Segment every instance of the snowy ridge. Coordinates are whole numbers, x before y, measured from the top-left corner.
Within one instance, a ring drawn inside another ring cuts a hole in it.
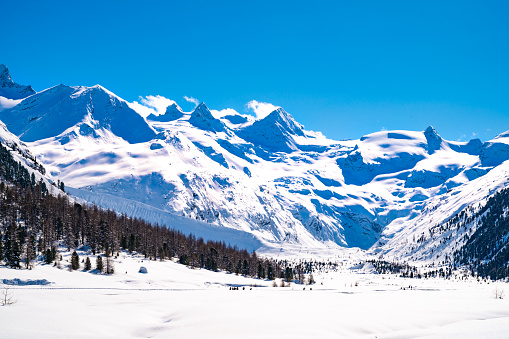
[[[81,134],[89,134],[95,137],[94,131],[103,129],[110,130],[118,136],[131,143],[143,142],[152,139],[155,135],[154,131],[148,126],[144,119],[128,106],[126,102],[105,89],[98,85],[91,87],[71,87],[63,85],[59,85],[36,94],[24,100],[15,106],[0,112],[0,118],[12,132],[18,135],[25,141],[34,141],[58,136],[77,125],[81,126]]]
[[[36,93],[31,86],[25,86],[14,82],[11,77],[8,69],[5,64],[0,64],[0,98],[15,100],[23,99],[31,95]]]
[[[190,227],[188,221],[213,229],[223,228],[254,236],[257,244],[277,248],[319,248],[358,247],[396,256],[415,254],[403,250],[403,243],[433,218],[447,219],[477,197],[489,195],[492,189],[504,186],[508,178],[498,174],[505,168],[504,161],[509,159],[509,137],[504,133],[484,144],[478,138],[467,142],[445,141],[431,125],[423,131],[381,131],[364,136],[358,140],[338,141],[328,139],[319,133],[307,131],[280,107],[258,121],[230,110],[212,111],[202,102],[193,112],[184,112],[175,104],[168,106],[164,115],[142,118],[123,100],[100,86],[74,87],[59,85],[25,99],[13,107],[0,112],[0,119],[6,123],[9,130],[20,136],[53,176],[59,178],[72,188],[75,195],[103,206],[162,223],[170,223],[165,215],[179,216],[171,227]],[[449,196],[452,191],[464,198],[447,200],[449,205],[440,215],[431,213],[431,207]]]
[[[507,161],[485,175],[465,185],[453,189],[442,195],[430,198],[420,215],[410,218],[403,218],[393,223],[382,232],[382,238],[377,245],[373,247],[373,252],[395,260],[405,260],[434,263],[442,262],[451,257],[453,252],[464,244],[468,235],[472,233],[476,225],[476,221],[464,224],[464,228],[442,231],[435,230],[454,216],[463,211],[469,216],[481,208],[491,196],[502,189],[509,187],[509,162]]]
[[[147,120],[157,121],[162,122],[167,122],[171,121],[176,120],[182,117],[184,113],[183,112],[181,108],[177,105],[175,104],[171,104],[171,105],[167,107],[165,113],[161,115],[154,115],[152,112],[151,114],[147,116]]]

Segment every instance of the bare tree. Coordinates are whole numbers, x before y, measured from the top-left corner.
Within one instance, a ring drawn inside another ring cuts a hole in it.
[[[496,299],[503,299],[505,296],[505,292],[497,286],[495,286],[495,288],[493,292],[493,297]]]
[[[8,286],[7,288],[6,286],[2,292],[0,303],[3,305],[1,306],[9,306],[15,304],[15,302],[17,301],[13,300],[12,293],[10,292]]]

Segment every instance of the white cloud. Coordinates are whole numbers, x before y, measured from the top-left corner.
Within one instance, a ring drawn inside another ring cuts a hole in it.
[[[159,95],[155,96],[148,95],[144,98],[140,96],[140,102],[135,101],[129,104],[130,107],[136,111],[141,115],[145,117],[150,114],[159,115],[166,113],[166,108],[172,104],[177,104],[174,100],[169,99]]]
[[[233,109],[229,108],[227,108],[219,111],[217,110],[209,110],[216,119],[223,118],[224,116],[233,115],[239,115],[239,113]]]
[[[184,96],[184,99],[187,101],[195,104],[195,107],[199,105],[199,100],[195,98],[191,97]]]
[[[276,106],[270,103],[263,102],[259,102],[255,100],[249,101],[246,105],[247,110],[252,110],[256,115],[257,119],[262,119],[278,108],[280,108],[280,106]]]

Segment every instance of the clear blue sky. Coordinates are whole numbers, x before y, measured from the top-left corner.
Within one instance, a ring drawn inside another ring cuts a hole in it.
[[[233,108],[242,113],[248,100],[256,100],[282,106],[308,129],[317,130],[334,139],[356,138],[383,129],[423,130],[432,124],[444,138],[468,140],[474,135],[484,141],[509,128],[509,1],[304,1],[104,1],[3,1],[1,7],[0,63],[7,64],[15,81],[31,85],[38,91],[60,83],[71,85],[102,85],[128,101],[137,100],[139,96],[161,95],[175,100],[188,111],[193,107],[182,96],[193,96],[214,109]]]

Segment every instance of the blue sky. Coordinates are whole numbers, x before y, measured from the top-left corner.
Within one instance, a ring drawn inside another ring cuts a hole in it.
[[[41,90],[60,83],[71,85],[102,85],[128,101],[138,100],[140,96],[159,95],[172,99],[189,111],[193,106],[182,98],[188,96],[206,102],[211,109],[232,108],[244,114],[248,101],[268,102],[283,107],[308,129],[317,130],[334,139],[358,138],[363,135],[384,129],[422,130],[432,124],[444,138],[451,140],[478,138],[485,141],[509,129],[509,3],[505,1],[305,1],[255,1],[85,1],[7,1],[2,3],[0,62],[7,64],[15,81]]]

